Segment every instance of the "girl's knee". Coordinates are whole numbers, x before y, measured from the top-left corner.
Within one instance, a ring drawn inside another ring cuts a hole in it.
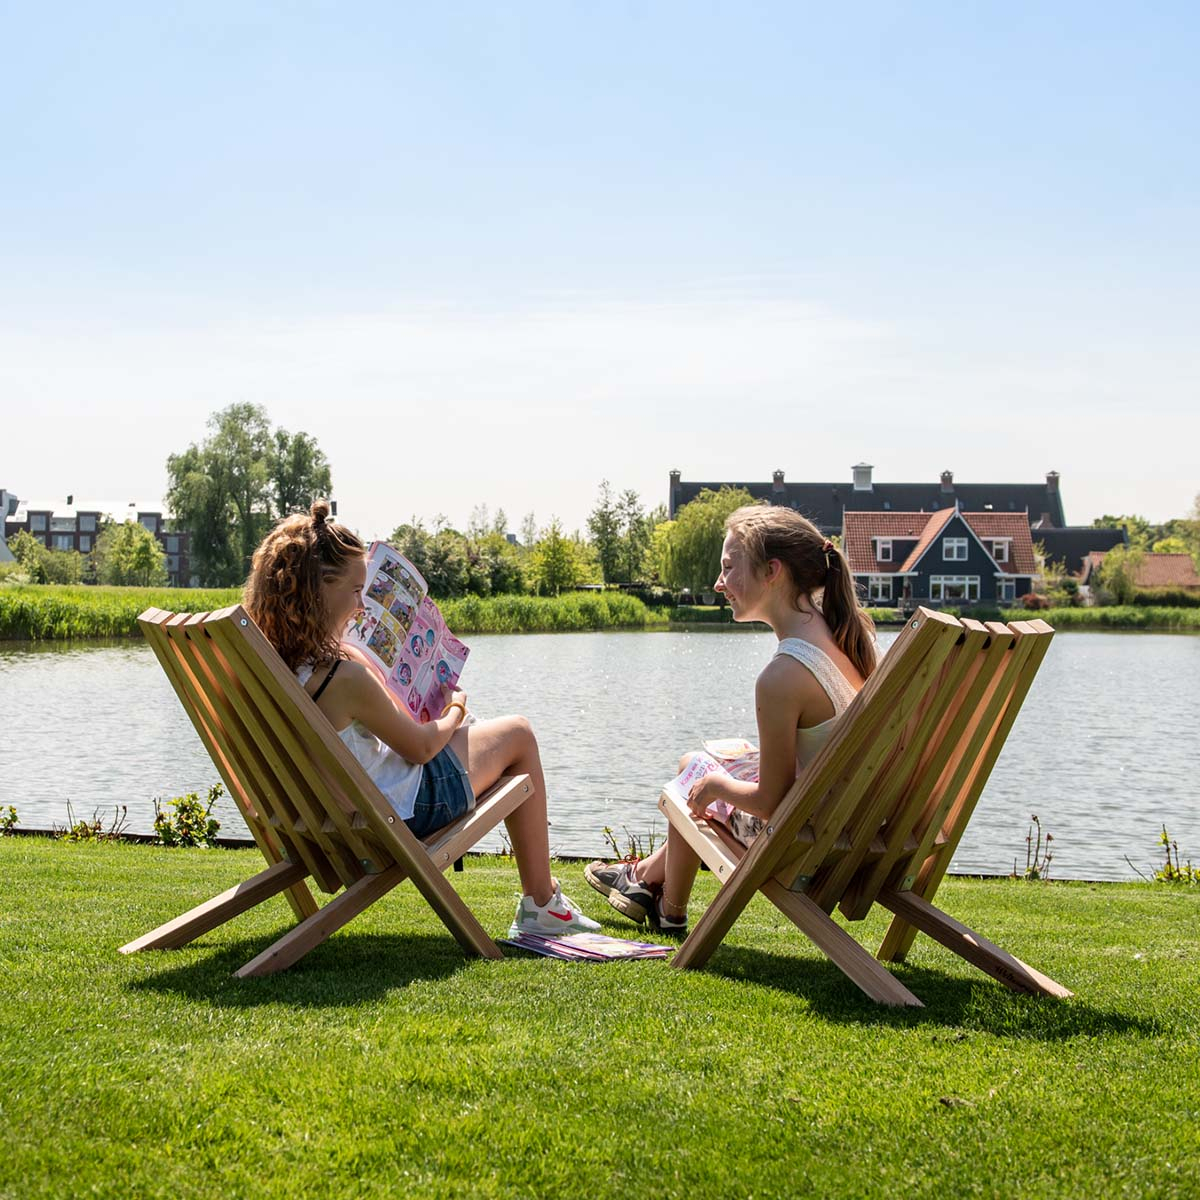
[[[507,726],[506,735],[514,747],[522,754],[537,751],[537,741],[531,724],[527,717],[520,715],[514,715],[505,718]]]
[[[690,751],[683,754],[679,760],[678,769],[677,773],[681,773],[686,770],[692,759],[700,752],[698,751]]]

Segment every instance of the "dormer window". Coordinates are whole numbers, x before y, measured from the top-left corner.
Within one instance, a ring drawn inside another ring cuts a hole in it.
[[[997,563],[1007,563],[1009,560],[1011,539],[1004,538],[1002,539],[993,539],[989,544],[989,550],[992,556]]]
[[[891,562],[893,558],[892,551],[892,540],[889,538],[878,538],[877,542],[876,557],[878,562]]]
[[[968,557],[968,538],[946,538],[943,542],[943,561],[966,561]]]

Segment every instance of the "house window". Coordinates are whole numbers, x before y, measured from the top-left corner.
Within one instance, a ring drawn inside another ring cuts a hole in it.
[[[45,532],[47,528],[47,518],[45,514],[30,514],[30,528],[32,532]]]
[[[989,549],[992,556],[997,563],[1007,563],[1009,560],[1009,553],[1010,539],[995,539],[989,545]]]
[[[873,601],[890,602],[892,598],[892,580],[890,576],[871,575],[869,579],[869,599]]]
[[[943,542],[943,561],[966,561],[968,556],[968,542],[966,538],[945,538]]]
[[[957,601],[978,601],[980,593],[980,580],[978,576],[932,576],[930,582],[930,598],[934,601],[950,602]]]
[[[879,562],[892,562],[892,540],[881,538],[877,540],[877,550],[876,557]]]
[[[56,533],[52,535],[52,549],[60,551],[69,551],[74,549],[74,534],[68,534]]]
[[[166,548],[169,554],[178,554],[180,547],[180,537],[176,535],[172,536],[168,535],[166,539]]]
[[[998,581],[998,600],[1004,602],[1013,602],[1015,599],[1015,580],[1011,578],[1006,578]]]
[[[87,532],[95,532],[96,526],[96,519],[95,514],[79,515],[79,530]]]
[[[142,526],[152,533],[157,533],[157,529],[158,519],[156,515],[141,515],[140,522]]]
[[[90,535],[82,534],[79,537],[79,550],[84,553],[90,552],[92,545],[92,539]]]
[[[167,560],[168,572],[173,575],[179,574],[179,555],[169,555]]]

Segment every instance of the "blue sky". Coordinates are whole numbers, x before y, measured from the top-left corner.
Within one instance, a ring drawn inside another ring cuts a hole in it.
[[[1134,509],[1157,519],[1185,513],[1200,490],[1198,392],[1200,17],[1187,5],[602,3],[583,4],[0,5],[0,448],[0,484],[21,495],[162,495],[166,455],[203,436],[206,415],[237,400],[264,403],[276,424],[313,433],[329,453],[343,515],[371,535],[415,514],[463,523],[476,503],[581,525],[602,477],[661,501],[672,466],[689,478],[848,479],[852,462],[873,462],[877,479],[1035,479],[1060,470],[1069,520]]]

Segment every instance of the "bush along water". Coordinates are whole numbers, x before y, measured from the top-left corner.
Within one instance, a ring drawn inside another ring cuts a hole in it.
[[[202,801],[196,791],[172,799],[163,804],[155,797],[154,831],[163,846],[195,847],[215,847],[221,821],[211,815],[215,803],[223,794],[223,786],[219,783],[209,787],[206,799]]]

